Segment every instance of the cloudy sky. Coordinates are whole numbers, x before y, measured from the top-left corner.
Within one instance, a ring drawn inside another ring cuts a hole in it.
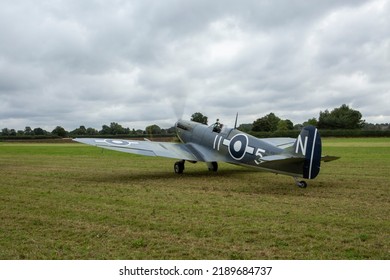
[[[225,124],[233,125],[236,112],[240,114],[239,123],[249,123],[271,112],[282,118],[301,123],[312,117],[318,118],[319,112],[346,104],[361,112],[367,122],[390,122],[390,0],[319,0],[315,1],[299,0],[286,1],[278,0],[163,0],[110,0],[0,0],[0,128],[22,129],[26,126],[41,127],[51,131],[58,124],[70,131],[82,125],[101,129],[101,125],[116,121],[126,127],[142,129],[151,124],[157,124],[164,128],[172,126],[178,117],[189,118],[193,112],[201,112],[209,117],[209,123],[219,117]]]

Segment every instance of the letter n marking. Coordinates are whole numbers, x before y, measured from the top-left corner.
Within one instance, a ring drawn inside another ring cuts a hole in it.
[[[301,149],[303,156],[306,156],[306,152],[307,144],[308,137],[306,135],[305,138],[304,143],[303,143],[301,135],[299,135],[297,139],[297,143],[295,153],[299,153],[299,149],[300,151]]]

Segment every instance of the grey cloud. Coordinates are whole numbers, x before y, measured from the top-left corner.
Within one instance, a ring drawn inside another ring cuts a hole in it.
[[[239,112],[241,122],[250,122],[272,111],[296,122],[302,122],[312,117],[317,117],[320,110],[331,109],[346,103],[362,110],[370,121],[389,119],[388,106],[390,84],[388,79],[390,55],[389,4],[383,0],[371,1],[254,1],[124,1],[118,0],[107,2],[91,1],[60,1],[10,2],[3,5],[0,14],[0,121],[5,126],[19,129],[27,125],[52,126],[63,125],[70,130],[82,124],[99,128],[101,124],[116,121],[142,128],[151,123],[163,124],[172,123],[180,116],[189,117],[193,112],[202,111],[212,119],[218,117],[234,123],[235,112]],[[371,93],[376,97],[366,100]]]

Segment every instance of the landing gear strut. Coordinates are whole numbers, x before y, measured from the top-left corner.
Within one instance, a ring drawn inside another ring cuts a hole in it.
[[[181,174],[184,172],[185,166],[185,160],[183,160],[175,162],[174,167],[174,172],[177,174]],[[218,171],[218,163],[216,162],[207,162],[207,164],[209,171],[214,171],[214,172]],[[189,161],[192,163],[197,163],[194,161]]]
[[[306,188],[307,186],[307,185],[306,181],[299,181],[298,178],[294,177],[295,182],[298,187],[301,188]]]
[[[177,161],[174,165],[174,170],[176,174],[182,174],[185,168],[185,163],[184,165],[185,161],[183,160],[179,161]]]

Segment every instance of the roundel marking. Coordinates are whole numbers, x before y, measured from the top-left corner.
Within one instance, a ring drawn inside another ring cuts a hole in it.
[[[248,138],[246,135],[242,134],[237,134],[230,140],[229,147],[228,146],[229,153],[232,157],[233,158],[237,160],[241,160],[245,155],[247,149],[248,143]]]
[[[128,146],[130,143],[129,141],[123,140],[114,140],[106,139],[105,142],[112,145],[124,146]]]

